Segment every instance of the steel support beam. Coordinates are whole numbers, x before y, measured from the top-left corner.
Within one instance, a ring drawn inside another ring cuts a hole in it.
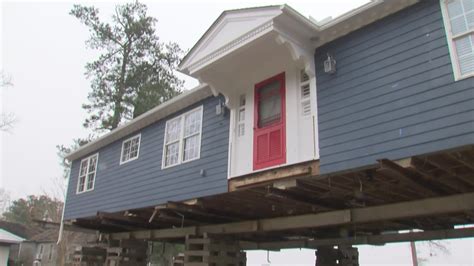
[[[275,242],[266,242],[258,243],[241,241],[240,246],[245,250],[273,250],[293,248],[303,248],[316,249],[323,246],[349,245],[383,245],[389,243],[436,240],[447,239],[453,239],[474,237],[474,228],[466,228],[462,229],[458,229],[438,230],[418,232],[382,234],[380,235],[362,236],[343,238],[317,239],[313,240],[299,240]]]
[[[234,234],[260,232],[265,232],[334,226],[353,224],[360,224],[403,219],[418,217],[427,217],[435,215],[455,213],[462,213],[474,210],[474,193],[467,193],[452,196],[432,198],[420,200],[369,207],[349,209],[312,214],[255,220],[231,223],[206,225],[180,228],[137,231],[128,232],[124,234],[118,233],[114,233],[110,234],[112,239],[120,239],[124,236],[139,239],[148,238],[152,239],[183,238],[187,235],[201,235],[206,233],[213,234]]]

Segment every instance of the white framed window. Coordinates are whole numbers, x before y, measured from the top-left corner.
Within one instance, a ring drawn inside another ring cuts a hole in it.
[[[81,161],[78,180],[77,189],[77,193],[80,193],[93,190],[94,186],[97,169],[98,157],[98,153],[95,154],[90,156],[86,158]]]
[[[163,151],[162,168],[166,168],[169,167],[200,158],[201,135],[202,129],[202,123],[203,107],[201,106],[179,116],[167,121],[165,129]]]
[[[449,48],[454,72],[456,80],[474,76],[474,0],[441,0],[441,5],[445,27],[447,35]]]
[[[141,139],[141,134],[137,134],[139,135],[134,136],[123,141],[122,146],[122,148],[120,160],[120,164],[123,164],[134,160],[138,158]]]
[[[304,70],[300,70],[300,103],[301,115],[304,116],[310,116],[311,114],[311,99],[310,80],[309,76]]]
[[[246,97],[245,95],[241,95],[239,101],[239,107],[237,117],[237,136],[240,137],[244,136],[245,134],[245,111],[246,101]]]

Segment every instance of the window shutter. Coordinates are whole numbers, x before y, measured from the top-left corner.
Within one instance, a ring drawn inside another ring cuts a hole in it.
[[[304,70],[300,70],[300,104],[301,112],[302,116],[307,116],[311,115],[311,100],[310,81],[309,77],[307,74]]]

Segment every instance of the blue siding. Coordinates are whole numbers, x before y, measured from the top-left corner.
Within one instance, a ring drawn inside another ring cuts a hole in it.
[[[80,160],[73,161],[65,211],[65,219],[93,216],[99,211],[111,212],[153,206],[170,201],[176,201],[227,192],[228,141],[229,131],[229,116],[220,116],[215,114],[215,107],[222,98],[218,97],[210,97],[182,111],[160,121],[109,145],[100,149],[99,154],[98,168],[94,190],[76,195],[76,191]],[[165,124],[167,120],[203,104],[202,141],[200,159],[165,169],[161,170]],[[122,140],[141,132],[141,141],[139,158],[125,164],[119,165]],[[201,176],[200,171],[205,170],[205,175]]]
[[[474,144],[474,77],[454,82],[454,78],[439,1],[432,0],[422,2],[334,41],[316,50],[315,58],[317,74],[317,84],[321,169],[321,173],[328,173],[376,164],[377,159],[385,158],[396,159],[457,147],[468,144]],[[325,74],[322,65],[328,53],[334,55],[337,61],[337,73],[333,75]]]

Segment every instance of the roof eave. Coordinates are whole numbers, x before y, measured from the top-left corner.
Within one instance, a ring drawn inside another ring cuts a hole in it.
[[[164,109],[176,104],[180,104],[185,108],[187,103],[186,99],[206,89],[209,89],[207,84],[201,84],[196,87],[181,94],[157,106],[134,119],[122,125],[91,142],[82,146],[74,151],[66,155],[65,158],[70,161],[78,159],[91,153],[131,133],[149,125],[156,121],[160,120],[162,117],[155,119],[151,118]],[[121,137],[116,137],[119,133]],[[145,121],[146,119],[150,119],[150,121]]]

